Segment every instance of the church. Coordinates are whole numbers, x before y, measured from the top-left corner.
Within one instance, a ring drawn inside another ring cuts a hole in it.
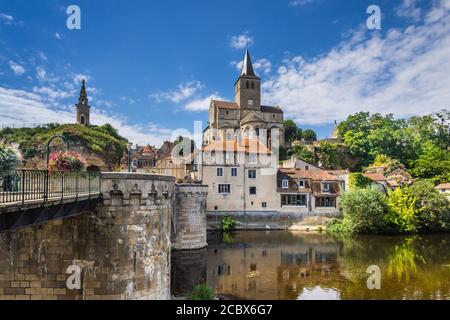
[[[244,138],[256,138],[271,150],[272,144],[271,137],[273,132],[277,131],[279,136],[279,144],[284,146],[284,139],[283,112],[279,106],[269,106],[261,104],[261,80],[255,73],[252,63],[249,51],[246,50],[240,75],[234,86],[234,101],[224,101],[212,100],[210,104],[209,113],[209,126],[204,130],[203,139],[204,146],[219,141],[224,141],[241,140]]]
[[[87,96],[85,80],[83,78],[82,82],[82,86],[80,92],[78,104],[76,104],[76,120],[77,124],[89,126],[90,124],[90,111],[91,107],[88,103],[88,98]]]

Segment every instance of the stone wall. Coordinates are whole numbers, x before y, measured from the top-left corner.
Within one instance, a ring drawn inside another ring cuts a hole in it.
[[[172,235],[172,247],[177,250],[191,250],[203,248],[207,246],[206,208],[208,191],[208,186],[195,184],[178,184],[175,191],[176,195],[174,206],[173,226]]]
[[[0,299],[9,300],[86,299],[170,299],[170,240],[172,205],[175,184],[173,177],[120,173],[103,173],[102,180],[103,203],[95,211],[72,218],[53,221],[9,232],[0,233]],[[81,270],[81,288],[72,290],[67,288],[66,281],[70,275],[65,272],[70,265],[78,266]]]

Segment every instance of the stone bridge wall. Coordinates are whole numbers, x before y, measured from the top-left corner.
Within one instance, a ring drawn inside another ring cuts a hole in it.
[[[172,206],[174,199],[175,184],[173,177],[117,173],[104,173],[102,177],[103,202],[95,211],[72,218],[53,221],[8,232],[0,233],[0,299],[10,300],[35,299],[170,299],[170,243]],[[67,267],[73,265],[79,266],[81,270],[81,289],[70,290],[66,287]]]

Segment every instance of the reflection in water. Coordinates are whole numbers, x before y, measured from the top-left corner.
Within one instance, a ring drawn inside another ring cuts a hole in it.
[[[407,299],[450,299],[450,235],[433,235],[413,238],[370,236],[354,239],[336,240],[326,235],[278,232],[280,231],[258,232],[247,231],[235,233],[233,241],[224,242],[220,234],[210,234],[208,239],[209,247],[207,251],[207,283],[214,288],[218,294],[237,299]],[[378,265],[382,271],[381,290],[369,290],[366,283],[369,276],[366,271],[370,265]]]

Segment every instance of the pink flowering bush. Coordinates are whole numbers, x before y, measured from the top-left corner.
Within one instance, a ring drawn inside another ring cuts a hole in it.
[[[52,171],[58,171],[73,172],[80,171],[86,166],[86,161],[79,153],[71,151],[65,151],[63,152],[57,152],[51,155],[49,162],[49,169],[52,173]]]

